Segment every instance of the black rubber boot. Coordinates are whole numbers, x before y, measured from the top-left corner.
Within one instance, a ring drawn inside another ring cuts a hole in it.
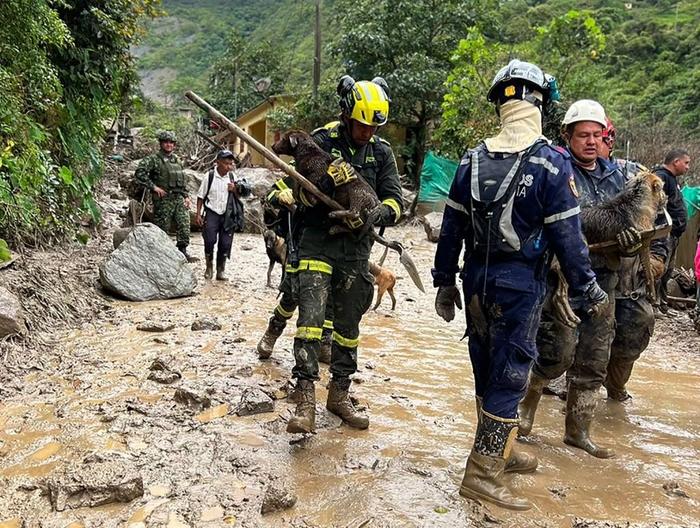
[[[216,280],[221,281],[227,281],[229,280],[225,275],[226,260],[218,260],[217,263],[216,276]]]
[[[294,416],[290,418],[287,424],[287,433],[312,433],[315,429],[315,391],[314,382],[309,380],[298,380],[296,386],[296,393],[297,403]]]
[[[359,413],[352,402],[349,397],[349,388],[351,382],[349,378],[332,378],[330,382],[327,402],[326,407],[329,411],[338,416],[348,425],[354,428],[361,429],[367,429],[369,425],[369,420],[367,416]]]
[[[211,254],[207,254],[205,255],[206,263],[206,267],[204,275],[205,280],[211,280],[213,276],[213,255]]]
[[[584,450],[593,456],[599,458],[610,458],[616,455],[612,449],[604,448],[594,443],[590,438],[590,427],[593,417],[596,404],[596,391],[590,390],[582,390],[574,388],[570,385],[567,396],[566,421],[566,425],[564,441],[567,444]]]
[[[283,332],[288,320],[281,317],[275,312],[268,322],[268,326],[264,334],[257,345],[257,351],[260,359],[268,359],[271,357],[276,341]]]
[[[199,260],[199,258],[189,255],[187,251],[187,245],[177,245],[178,249],[183,255],[186,259],[188,263],[192,263],[200,261]]]
[[[519,411],[520,423],[518,433],[519,436],[529,436],[534,422],[535,415],[543,390],[551,380],[538,376],[531,371],[527,392],[519,404]]]
[[[510,456],[510,452],[517,433],[517,420],[510,420],[501,418],[482,411],[475,439],[474,446],[468,458],[464,476],[459,491],[462,496],[480,501],[487,501],[507,509],[524,511],[532,507],[531,503],[525,499],[515,496],[503,482],[503,478],[507,460]]]

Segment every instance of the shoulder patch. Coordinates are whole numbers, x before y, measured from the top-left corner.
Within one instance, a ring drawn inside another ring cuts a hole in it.
[[[571,191],[575,198],[579,199],[579,193],[577,189],[574,176],[573,177],[573,174],[569,176],[569,187]]]

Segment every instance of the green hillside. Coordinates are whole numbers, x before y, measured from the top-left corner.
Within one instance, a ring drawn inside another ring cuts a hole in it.
[[[147,28],[147,34],[141,46],[134,51],[139,56],[138,67],[143,78],[148,72],[166,68],[174,70],[174,75],[166,76],[166,81],[162,86],[152,87],[166,95],[180,95],[186,88],[203,91],[213,70],[214,63],[222,57],[227,48],[227,39],[238,32],[243,37],[253,43],[268,41],[278,53],[288,89],[307,84],[311,75],[313,60],[313,31],[314,9],[313,2],[292,0],[165,0],[162,6],[167,15],[151,22]],[[323,6],[328,9],[332,2],[325,1]],[[236,57],[235,53],[228,55],[233,62]],[[282,91],[277,87],[272,86],[272,91]]]

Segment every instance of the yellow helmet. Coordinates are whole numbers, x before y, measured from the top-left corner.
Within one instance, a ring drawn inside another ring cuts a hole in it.
[[[388,87],[384,79],[377,77],[370,81],[362,81],[356,82],[349,76],[342,76],[337,90],[340,96],[340,105],[344,115],[363,124],[371,126],[380,126],[385,124],[388,119],[390,99],[388,95]]]

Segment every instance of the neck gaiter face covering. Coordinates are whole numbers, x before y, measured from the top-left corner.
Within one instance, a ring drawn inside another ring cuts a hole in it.
[[[542,133],[542,116],[540,110],[529,102],[520,100],[509,100],[500,107],[500,118],[502,127],[499,133],[494,137],[485,139],[486,148],[491,152],[514,153],[524,151],[537,140],[544,137]]]

